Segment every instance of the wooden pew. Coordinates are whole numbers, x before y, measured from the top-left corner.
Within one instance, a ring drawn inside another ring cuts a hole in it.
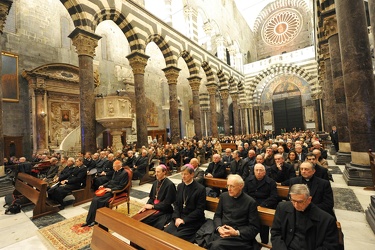
[[[73,189],[72,194],[75,198],[75,202],[74,200],[73,206],[81,205],[82,204],[91,201],[95,194],[94,195],[94,190],[92,189],[91,188],[93,177],[95,175],[87,175],[86,178],[85,187],[80,189],[74,190]]]
[[[108,228],[111,232],[115,232],[129,240],[132,243],[144,249],[201,249],[203,248],[155,228],[126,216],[125,215],[105,207],[97,210],[96,217],[96,221],[100,224],[94,226],[91,244],[90,247],[94,250],[111,249],[115,250],[130,249],[138,249],[120,239],[115,236],[102,227]]]
[[[38,218],[45,215],[58,212],[59,208],[58,209],[59,204],[53,203],[55,202],[49,200],[46,196],[47,192],[47,182],[44,181],[30,175],[23,173],[18,173],[15,183],[15,189],[32,202],[35,206],[33,210],[33,214],[32,219]]]
[[[279,197],[283,200],[289,200],[289,186],[285,186],[277,185],[277,192]]]
[[[237,145],[234,143],[220,143],[223,151],[225,151],[226,148],[230,148],[232,151],[237,150]]]
[[[227,182],[227,180],[226,179],[214,178],[210,178],[204,177],[204,185],[210,187],[214,187],[223,189],[226,188]],[[289,192],[289,186],[279,186],[278,184],[277,188],[277,192],[279,197],[284,200],[288,200]]]
[[[150,170],[150,166],[148,164],[146,168],[145,174],[140,180],[139,185],[142,185],[143,184],[152,182],[156,180],[155,176],[150,174],[150,171],[154,173],[155,172]],[[155,159],[154,161],[153,159],[154,167],[155,167],[159,165],[160,161]]]
[[[265,225],[271,227],[272,227],[272,225],[275,213],[276,210],[262,207],[258,206],[258,214],[260,219],[261,225]],[[210,211],[215,212],[217,208],[219,200],[219,198],[207,197],[206,198],[206,210]],[[339,244],[343,246],[344,246],[344,235],[343,235],[341,226],[340,222],[336,221],[336,223],[338,231]],[[262,247],[268,248],[271,249],[272,247],[271,245],[265,244],[258,242],[258,244]]]

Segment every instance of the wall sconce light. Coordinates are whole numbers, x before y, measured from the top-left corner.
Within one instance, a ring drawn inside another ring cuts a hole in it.
[[[41,117],[44,118],[48,115],[43,111],[41,111],[40,114]]]

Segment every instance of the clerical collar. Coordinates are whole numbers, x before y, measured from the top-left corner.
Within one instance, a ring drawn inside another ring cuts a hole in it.
[[[166,177],[162,178],[164,179],[158,180],[158,183],[160,183],[164,181]]]
[[[237,196],[233,196],[234,199],[238,199],[242,194],[244,192],[240,191],[242,192],[236,197]]]
[[[192,178],[191,182],[187,183],[184,184],[187,186],[189,186],[191,184],[193,184],[191,183],[195,180],[193,179]]]

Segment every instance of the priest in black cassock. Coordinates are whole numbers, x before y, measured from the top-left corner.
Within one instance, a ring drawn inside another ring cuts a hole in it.
[[[172,205],[176,198],[176,188],[174,183],[170,179],[166,178],[167,171],[167,167],[164,165],[158,165],[155,170],[156,180],[153,184],[149,195],[149,199],[145,205],[140,209],[139,214],[149,209],[154,209],[158,211],[141,222],[143,222],[154,227],[162,230],[166,224],[170,221],[173,211]]]
[[[109,200],[113,197],[112,191],[121,190],[126,186],[129,180],[128,174],[126,170],[122,166],[122,161],[116,160],[113,164],[113,168],[114,172],[111,180],[101,186],[101,187],[105,188],[107,192],[101,197],[95,196],[91,202],[88,214],[86,218],[86,222],[80,226],[83,227],[87,226],[91,227],[95,225],[96,210],[103,207],[107,205]]]
[[[213,250],[230,249],[242,249],[250,250],[257,249],[257,243],[255,238],[259,231],[260,225],[256,201],[245,193],[241,192],[244,186],[244,182],[241,176],[236,174],[234,175],[229,175],[227,181],[228,192],[223,193],[220,198],[214,217],[214,225],[215,231],[212,236],[212,242],[209,243],[208,247]]]
[[[194,169],[190,166],[183,166],[181,169],[182,181],[184,181],[177,186],[177,191],[176,200],[174,204],[174,211],[172,216],[172,220],[169,224],[164,230],[169,233],[188,241],[194,242],[196,233],[205,221],[205,217],[204,213],[206,201],[206,194],[205,187],[200,184],[194,180]]]

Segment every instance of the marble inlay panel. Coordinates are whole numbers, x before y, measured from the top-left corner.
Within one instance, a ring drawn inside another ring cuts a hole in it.
[[[329,166],[328,169],[331,174],[342,174],[342,173],[341,169],[337,166]]]
[[[359,212],[364,212],[362,207],[358,199],[354,193],[352,189],[346,188],[341,188],[333,187],[332,190],[333,190],[334,200],[334,208],[337,209]]]

